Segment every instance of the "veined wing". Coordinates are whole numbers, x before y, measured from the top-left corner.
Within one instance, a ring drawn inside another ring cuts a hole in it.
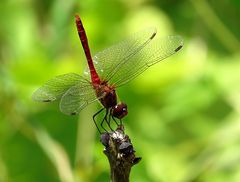
[[[34,101],[47,102],[51,102],[60,98],[61,98],[64,93],[71,87],[75,85],[80,82],[82,82],[83,78],[79,75],[74,73],[67,73],[69,74],[60,75],[53,78],[46,82],[43,86],[38,89],[33,93],[32,98]]]
[[[93,88],[93,87],[90,82],[86,82],[86,83],[81,82],[70,88],[62,97],[60,103],[60,108],[61,112],[62,112],[69,115],[75,115],[77,114],[84,108],[89,104],[101,98],[101,96],[97,98],[96,95],[95,91]]]
[[[108,81],[118,70],[121,65],[132,57],[136,54],[142,49],[153,39],[156,34],[156,29],[154,28],[149,28],[147,29],[142,31],[134,34],[128,38],[96,54],[93,58],[94,65],[96,69],[97,72],[102,80],[106,80]],[[89,77],[89,69],[87,68],[84,72],[85,75]]]
[[[182,48],[183,44],[183,40],[181,36],[169,36],[162,38],[153,40],[142,49],[128,59],[123,60],[121,63],[114,73],[109,81],[109,83],[114,85],[118,87],[130,81],[137,76],[143,72],[148,68],[153,65],[161,61],[177,52]]]

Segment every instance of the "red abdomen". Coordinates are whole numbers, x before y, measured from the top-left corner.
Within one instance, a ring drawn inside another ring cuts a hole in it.
[[[80,40],[82,44],[85,54],[85,55],[87,59],[88,66],[90,71],[92,83],[95,84],[100,84],[100,79],[98,75],[94,66],[90,51],[87,38],[85,31],[80,18],[79,15],[74,16],[76,17],[76,24]]]

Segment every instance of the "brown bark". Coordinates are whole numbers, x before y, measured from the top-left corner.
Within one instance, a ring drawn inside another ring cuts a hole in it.
[[[129,178],[131,169],[133,165],[137,164],[141,159],[141,157],[136,157],[134,148],[128,135],[125,134],[123,125],[119,126],[115,131],[108,133],[103,133],[101,136],[101,141],[104,146],[105,146],[104,153],[107,157],[109,161],[110,167],[111,178],[111,182],[129,182]]]

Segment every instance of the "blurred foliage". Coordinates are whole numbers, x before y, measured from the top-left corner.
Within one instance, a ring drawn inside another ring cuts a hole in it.
[[[76,30],[74,20],[74,14],[79,12],[85,26],[93,54],[94,53],[145,27],[154,26],[158,27],[158,35],[180,34],[185,38],[185,46],[178,54],[155,66],[137,78],[132,82],[118,90],[118,94],[122,100],[128,104],[129,114],[124,121],[127,132],[131,137],[136,148],[138,156],[142,156],[143,160],[133,168],[131,175],[131,181],[142,182],[154,181],[179,182],[202,181],[207,182],[240,181],[240,76],[239,72],[240,64],[240,24],[239,20],[240,12],[240,0],[228,0],[212,1],[202,0],[196,1],[192,0],[178,1],[136,0],[132,1],[124,0],[88,0],[80,1],[72,0],[68,1],[56,0],[50,1],[18,0],[1,0],[0,5],[0,116],[0,181],[6,182],[79,181],[109,181],[109,167],[106,157],[102,154],[103,146],[99,143],[99,138],[91,118],[97,109],[97,105],[88,106],[79,116],[73,117],[63,115],[58,108],[58,104],[46,104],[34,103],[31,99],[32,92],[47,80],[57,75],[72,72],[81,73],[86,64],[84,54]]]

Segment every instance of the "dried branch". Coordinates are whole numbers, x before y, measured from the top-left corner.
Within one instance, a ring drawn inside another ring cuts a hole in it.
[[[129,177],[132,166],[138,163],[141,159],[141,157],[136,157],[134,153],[135,153],[135,151],[130,139],[129,136],[124,133],[124,126],[122,125],[119,127],[114,131],[110,133],[103,133],[101,136],[101,141],[104,146],[105,146],[104,153],[108,158],[110,165],[111,178],[111,182],[129,182]]]

